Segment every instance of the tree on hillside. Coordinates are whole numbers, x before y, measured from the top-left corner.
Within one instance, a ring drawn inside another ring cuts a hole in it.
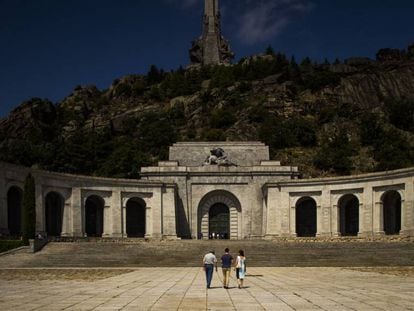
[[[337,133],[336,133],[331,137],[326,137],[322,140],[321,145],[314,159],[314,163],[319,169],[333,173],[340,174],[350,174],[352,169],[352,163],[351,156],[353,156],[355,152],[355,149],[350,140],[346,131],[342,129]]]

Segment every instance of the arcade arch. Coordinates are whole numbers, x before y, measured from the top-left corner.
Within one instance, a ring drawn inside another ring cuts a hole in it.
[[[53,191],[47,194],[45,198],[45,213],[46,227],[46,231],[49,236],[60,236],[62,232],[63,217],[64,213],[64,209],[65,201],[62,195],[57,192]]]
[[[390,235],[399,234],[401,227],[401,195],[397,192],[399,191],[391,190],[384,193],[381,199],[383,208],[383,229],[386,235]]]
[[[85,232],[88,237],[102,237],[103,232],[104,216],[104,205],[105,207],[104,199],[99,196],[95,195],[91,195],[86,199],[85,204]]]
[[[359,231],[359,199],[355,195],[351,194],[346,194],[340,198],[338,202],[339,214],[339,227],[341,236],[357,236]]]
[[[303,197],[297,201],[295,206],[296,218],[296,236],[301,237],[315,237],[317,232],[317,205],[314,199],[310,197]]]
[[[127,237],[144,237],[146,232],[146,202],[141,198],[135,197],[129,199],[126,204],[126,231]]]
[[[241,239],[241,206],[240,202],[235,195],[230,192],[223,190],[215,190],[206,194],[200,201],[198,208],[198,238],[201,239],[215,238],[232,239]]]
[[[8,230],[10,235],[15,236],[19,236],[22,232],[22,228],[21,224],[22,220],[22,214],[23,190],[17,186],[13,186],[8,189],[7,195],[7,204],[8,226]]]

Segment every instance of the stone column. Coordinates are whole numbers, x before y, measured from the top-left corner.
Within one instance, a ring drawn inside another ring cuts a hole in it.
[[[112,235],[112,210],[111,206],[107,200],[111,202],[111,198],[106,198],[104,199],[103,218],[103,232],[102,236],[105,237],[111,237]]]
[[[112,192],[110,214],[111,232],[111,236],[114,237],[122,237],[122,202],[121,191],[117,190]]]
[[[71,199],[71,206],[72,228],[72,236],[76,237],[80,237],[84,236],[85,231],[84,218],[84,204],[82,200],[81,188],[75,187],[72,188]]]
[[[297,236],[296,229],[296,206],[292,204],[288,192],[282,192],[281,195],[281,203],[283,207],[282,218],[282,233],[281,235],[285,237],[295,237]]]
[[[152,205],[152,238],[155,239],[161,239],[162,237],[162,200],[163,190],[161,187],[156,193],[156,194],[153,201],[152,199],[153,204]]]
[[[363,237],[372,237],[373,233],[373,202],[372,197],[373,191],[372,187],[365,186],[362,195],[362,202],[359,202],[359,229],[358,236]]]
[[[175,196],[176,198],[175,188],[166,186],[163,190],[162,197],[162,237],[168,239],[177,239],[176,228],[176,208]]]
[[[8,213],[7,198],[6,179],[5,179],[3,167],[1,167],[0,178],[0,234],[5,235],[9,234],[8,225]]]
[[[46,229],[45,224],[46,226],[45,217],[45,205],[42,186],[42,179],[40,178],[35,178],[35,186],[36,208],[36,232],[43,233],[47,230]]]
[[[330,215],[330,192],[326,189],[324,188],[321,193],[320,199],[320,203],[317,207],[317,231],[316,236],[318,237],[322,237],[331,236]]]
[[[331,222],[332,232],[332,236],[336,237],[340,237],[341,236],[340,227],[340,223],[339,208],[337,204],[337,200],[332,204],[331,211]]]
[[[402,203],[401,210],[401,229],[400,234],[408,236],[414,236],[414,182],[411,178],[405,185],[405,199]]]
[[[383,209],[383,204],[380,198],[380,197],[382,193],[376,192],[374,192],[373,213],[373,234],[376,236],[382,236],[385,234],[384,230]]]
[[[72,213],[72,209],[70,197],[64,199],[63,208],[63,214],[62,229],[61,236],[70,236],[71,234],[71,229],[73,225]]]
[[[162,188],[154,189],[154,194],[150,201],[149,199],[149,204],[147,207],[146,213],[147,217],[146,230],[147,231],[145,235],[146,238],[157,239],[162,239],[162,215],[161,211],[162,207]]]
[[[317,203],[316,207],[316,211],[317,215],[316,216],[317,218],[316,237],[323,236],[325,235],[324,231],[323,214],[323,210],[322,206]]]
[[[147,204],[146,209],[146,224],[145,229],[146,231],[144,237],[147,239],[151,239],[153,236],[153,221],[152,223],[153,215],[152,216],[153,209],[149,206]]]
[[[281,234],[281,229],[282,209],[280,205],[281,200],[280,199],[280,189],[276,187],[268,187],[267,190],[267,201],[266,224],[266,234],[265,236],[268,240]]]

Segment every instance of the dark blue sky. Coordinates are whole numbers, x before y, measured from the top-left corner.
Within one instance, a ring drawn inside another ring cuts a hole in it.
[[[167,70],[187,65],[190,42],[201,34],[201,23],[203,0],[0,0],[0,118],[5,116],[23,101],[32,97],[47,98],[54,102],[59,101],[72,92],[76,85],[96,85],[101,89],[107,88],[115,78],[132,73],[146,73],[151,63]],[[410,0],[221,0],[223,34],[230,42],[237,59],[263,51],[270,43],[276,51],[296,56],[297,61],[306,56],[317,60],[366,56],[373,58],[377,50],[383,47],[404,48],[414,41],[414,1]]]

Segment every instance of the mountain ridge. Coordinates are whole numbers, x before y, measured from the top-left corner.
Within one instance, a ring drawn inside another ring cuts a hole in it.
[[[0,160],[27,166],[34,166],[59,172],[78,173],[100,176],[137,178],[140,165],[149,165],[166,158],[168,146],[177,141],[222,140],[261,140],[270,146],[272,159],[281,160],[285,164],[299,166],[305,177],[332,176],[399,168],[413,165],[414,151],[414,45],[410,45],[406,51],[383,49],[378,52],[376,60],[364,58],[351,58],[343,62],[317,64],[306,58],[298,65],[293,58],[288,60],[285,55],[268,50],[263,54],[250,57],[230,66],[206,66],[199,69],[181,69],[167,73],[152,65],[147,75],[130,75],[117,79],[107,90],[100,90],[93,86],[79,86],[61,102],[54,104],[47,100],[35,98],[23,103],[0,121]]]

